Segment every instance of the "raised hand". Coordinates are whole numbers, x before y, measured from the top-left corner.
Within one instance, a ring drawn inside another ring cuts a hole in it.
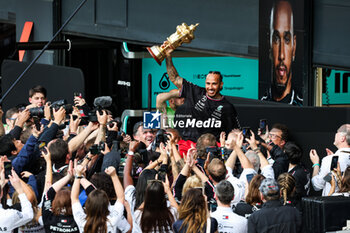
[[[320,160],[316,150],[315,149],[311,149],[309,154],[310,158],[310,160],[311,160],[313,164],[319,164]]]
[[[106,125],[108,120],[108,116],[105,110],[103,110],[102,112],[102,116],[99,112],[100,111],[96,111],[97,118],[100,125]]]
[[[11,183],[11,184],[14,188],[19,194],[23,193],[23,189],[21,184],[20,179],[14,169],[12,169],[11,174],[10,176],[9,174],[9,179]]]
[[[76,158],[74,161],[74,171],[76,176],[81,176],[85,173],[86,169],[86,167],[79,164],[78,165],[78,161]]]
[[[225,144],[226,134],[225,132],[221,132],[220,135],[220,144],[222,148]]]
[[[115,167],[111,166],[109,166],[109,167],[105,169],[105,173],[112,177],[112,176],[116,176],[116,171]]]

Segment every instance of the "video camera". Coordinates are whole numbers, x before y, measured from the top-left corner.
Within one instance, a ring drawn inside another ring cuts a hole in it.
[[[81,124],[86,125],[84,124],[88,124],[88,122],[98,122],[96,111],[99,111],[100,114],[102,114],[102,109],[104,109],[111,106],[112,102],[112,98],[109,96],[102,96],[94,99],[94,108],[92,111],[88,112],[86,117],[82,117]]]

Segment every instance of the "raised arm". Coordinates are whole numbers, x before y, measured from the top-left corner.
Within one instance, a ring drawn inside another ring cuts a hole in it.
[[[183,78],[179,76],[177,71],[173,64],[172,59],[172,57],[169,52],[166,56],[166,65],[167,71],[169,78],[177,88],[181,89],[182,88]]]
[[[234,139],[232,138],[230,141],[228,146],[227,147],[228,149],[232,149],[232,151],[230,155],[225,164],[225,166],[231,168],[232,170],[234,169],[237,158],[237,154],[235,150],[234,149],[235,144],[236,144]]]
[[[46,162],[46,166],[45,183],[43,192],[46,193],[49,188],[52,184],[52,166],[51,155],[47,147],[45,147],[45,148],[42,152],[42,156],[45,160]]]
[[[170,100],[172,98],[178,97],[180,96],[179,91],[178,89],[174,89],[170,91],[158,94],[156,100],[156,108],[161,111],[161,112],[166,113],[166,109],[167,105],[166,106],[166,101]]]
[[[75,203],[80,203],[79,199],[79,195],[80,189],[81,180],[84,176],[85,170],[86,172],[86,167],[82,166],[83,165],[78,165],[77,159],[75,159],[74,162],[74,166],[75,178],[73,184],[71,193],[71,197],[72,205]],[[71,160],[70,165],[72,162]]]
[[[135,141],[131,141],[129,145],[129,150],[127,156],[126,162],[124,168],[124,172],[123,181],[124,187],[125,189],[130,185],[134,185],[133,180],[131,175],[134,153],[139,144],[139,142]]]
[[[243,169],[248,168],[254,168],[250,161],[249,160],[245,155],[241,149],[243,141],[243,136],[242,132],[239,134],[238,134],[235,146],[234,147],[235,152],[236,152],[241,164],[243,168]]]
[[[311,149],[309,154],[311,162],[313,163],[313,168],[312,177],[313,177],[318,175],[320,170],[320,159],[315,149]]]
[[[208,181],[209,181],[209,179],[197,166],[193,166],[192,169],[193,172],[201,179],[202,183],[204,183]]]
[[[112,179],[113,184],[115,192],[116,192],[117,200],[118,201],[124,205],[125,196],[124,195],[124,190],[122,185],[116,173],[116,171],[115,167],[111,166],[105,169],[105,173],[107,173]]]
[[[250,145],[251,149],[258,154],[260,160],[260,164],[261,168],[262,169],[268,165],[269,165],[269,163],[258,147],[256,142],[254,133],[255,132],[251,131],[251,135],[250,139],[246,139]]]
[[[99,124],[99,127],[98,134],[95,140],[95,144],[97,144],[101,141],[105,142],[106,140],[106,125],[108,120],[108,116],[106,112],[106,111],[102,110],[103,114],[101,115],[98,110],[97,112],[96,112]]]
[[[97,123],[89,122],[89,123],[85,129],[70,140],[68,144],[70,153],[71,152],[73,152],[77,150],[81,144],[83,144],[85,140],[93,131],[97,129],[98,125]]]
[[[62,178],[53,184],[52,187],[55,191],[56,193],[70,181],[73,176],[72,169],[73,165],[72,161],[70,161],[68,169],[67,175]]]
[[[173,156],[175,160],[175,162],[177,162],[181,160],[182,160],[181,156],[176,146],[175,138],[173,134],[173,133],[170,132],[168,135],[168,136],[170,140],[169,139],[170,148],[173,154]]]
[[[34,215],[31,203],[29,202],[28,198],[25,193],[21,182],[20,179],[14,170],[12,170],[12,174],[10,176],[9,174],[9,179],[12,185],[19,195],[18,196],[20,200],[21,208],[21,212],[19,212],[15,215],[9,219],[7,223],[12,226],[12,229],[7,229],[10,230],[16,228],[25,224],[31,220],[33,219]],[[6,219],[6,216],[2,216],[4,218]]]
[[[179,207],[171,191],[169,184],[168,176],[166,174],[165,178],[165,182],[161,182],[163,183],[164,190],[168,197],[168,199],[171,205],[172,206],[177,209],[179,209]]]

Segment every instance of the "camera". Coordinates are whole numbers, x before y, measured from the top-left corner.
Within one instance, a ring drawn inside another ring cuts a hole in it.
[[[29,110],[31,118],[32,117],[43,118],[44,116],[44,107],[36,107],[34,108],[30,108]]]
[[[94,155],[99,154],[100,152],[105,150],[105,144],[102,140],[99,144],[95,144],[93,145],[89,148],[89,152]]]
[[[72,113],[73,109],[71,104],[67,104],[67,102],[65,99],[63,99],[59,100],[54,102],[50,105],[51,115],[53,115],[53,109],[56,111],[60,109],[60,107],[63,107],[66,111],[66,113],[67,115]],[[44,106],[41,107],[30,108],[29,110],[31,118],[32,117],[44,118]]]
[[[112,128],[115,122],[117,124],[118,130],[120,130],[122,125],[122,122],[120,117],[116,117],[116,118],[112,120],[107,123],[109,126],[110,127]]]
[[[158,146],[159,148],[160,143],[162,143],[166,144],[168,142],[169,138],[168,134],[165,130],[161,129],[160,128],[156,134],[152,147],[152,151],[155,151]]]

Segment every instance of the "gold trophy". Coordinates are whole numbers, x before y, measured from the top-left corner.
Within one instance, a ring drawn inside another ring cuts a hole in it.
[[[156,46],[148,47],[147,48],[148,51],[157,62],[160,66],[165,57],[166,51],[170,49],[175,49],[180,46],[184,43],[190,43],[194,38],[194,34],[193,34],[196,28],[199,24],[193,25],[193,24],[189,26],[185,23],[181,23],[183,24],[177,26],[176,28],[176,32],[171,35],[164,44],[160,46]]]

